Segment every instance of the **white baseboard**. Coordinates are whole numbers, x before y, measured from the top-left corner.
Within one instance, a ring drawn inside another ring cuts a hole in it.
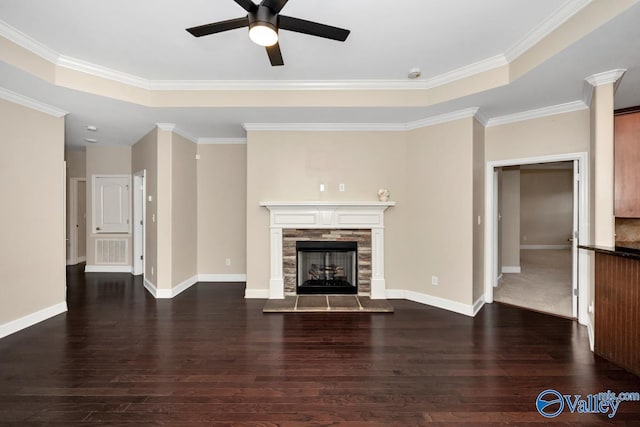
[[[560,250],[569,249],[572,247],[569,245],[520,245],[520,249],[523,250]]]
[[[269,298],[269,290],[267,289],[245,289],[245,299],[265,299]]]
[[[94,272],[103,273],[131,273],[133,268],[129,265],[85,265],[85,273],[96,273]]]
[[[593,353],[594,350],[594,330],[592,322],[590,316],[587,316],[586,323],[590,348],[590,349]]]
[[[198,282],[246,282],[246,274],[198,274],[197,277]]]
[[[0,338],[3,338],[9,335],[29,327],[67,311],[67,306],[66,302],[62,302],[6,323],[0,326]]]
[[[472,307],[472,317],[475,317],[480,310],[481,310],[485,303],[484,294],[478,298],[474,303]]]
[[[521,273],[521,267],[519,266],[502,266],[501,271],[503,273]]]
[[[458,302],[413,291],[394,289],[389,289],[385,292],[388,299],[404,299],[423,304],[443,309],[457,313],[473,317],[480,309],[484,304],[484,295],[479,299],[473,305],[460,303]]]
[[[499,285],[503,278],[503,273],[502,273],[497,277],[494,287],[497,287]]]
[[[197,276],[194,275],[190,278],[184,281],[171,289],[159,289],[151,282],[145,277],[144,281],[144,285],[147,290],[154,298],[159,299],[170,299],[176,296],[190,287],[197,283]]]
[[[199,281],[197,275],[195,275],[191,277],[182,282],[178,285],[172,288],[171,293],[171,298],[175,297],[176,296],[190,287],[194,285]]]

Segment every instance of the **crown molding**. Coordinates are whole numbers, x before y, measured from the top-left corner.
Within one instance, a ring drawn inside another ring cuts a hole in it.
[[[578,111],[586,109],[589,107],[582,101],[574,101],[566,103],[522,112],[521,112],[498,117],[492,118],[487,121],[486,127],[491,127],[528,120],[554,115]]]
[[[228,138],[206,137],[202,137],[197,139],[197,145],[228,145],[232,144],[239,145],[248,143],[246,138]]]
[[[591,86],[596,86],[615,83],[623,76],[627,69],[615,69],[604,72],[595,74],[590,76],[585,79]]]
[[[406,130],[405,124],[401,123],[246,123],[242,125],[246,131],[402,131]]]
[[[175,130],[176,126],[175,124],[171,123],[156,123],[157,128],[161,130],[166,131],[172,132]]]
[[[150,89],[150,81],[141,77],[119,71],[63,55],[60,55],[55,63],[57,66],[85,73],[94,76],[103,78],[143,89]]]
[[[508,61],[504,55],[500,54],[456,69],[427,79],[426,84],[427,88],[433,88],[457,81],[466,78],[507,65],[508,65]]]
[[[56,63],[59,57],[59,53],[45,45],[25,34],[1,20],[0,21],[0,36],[1,36],[18,45],[28,50],[46,60],[53,63]]]
[[[530,49],[555,30],[587,6],[594,0],[571,0],[566,3],[539,25],[526,34],[522,39],[506,51],[504,55],[509,63],[513,61]]]
[[[404,126],[405,130],[413,130],[417,129],[445,123],[465,118],[470,118],[475,117],[479,110],[480,109],[475,107],[439,115],[407,123]]]
[[[59,118],[66,116],[68,112],[36,100],[14,92],[0,86],[0,98],[13,103],[18,104],[31,109],[36,110],[54,117]]]
[[[474,117],[478,113],[479,108],[469,108],[462,110],[456,111],[406,123],[246,123],[242,125],[246,131],[387,131],[400,132],[413,130],[466,118]]]
[[[423,80],[334,80],[328,81],[282,80],[154,80],[148,82],[147,88],[160,91],[302,91],[325,91],[332,90],[336,91],[357,90],[414,90],[427,89],[427,82]]]

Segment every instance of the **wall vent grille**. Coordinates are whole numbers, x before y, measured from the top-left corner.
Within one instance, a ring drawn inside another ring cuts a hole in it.
[[[128,246],[128,239],[124,238],[110,238],[106,239],[97,239],[95,251],[96,255],[96,264],[101,265],[129,265]]]

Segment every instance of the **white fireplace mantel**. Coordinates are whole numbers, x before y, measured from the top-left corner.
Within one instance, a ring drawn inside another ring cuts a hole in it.
[[[371,265],[372,274],[371,281],[371,299],[386,299],[386,287],[384,275],[384,212],[388,207],[395,206],[395,202],[334,202],[312,201],[310,202],[260,202],[260,206],[266,207],[270,212],[270,259],[271,271],[269,299],[284,299],[283,261],[282,254],[282,230],[291,228],[302,229],[371,229],[372,254]]]

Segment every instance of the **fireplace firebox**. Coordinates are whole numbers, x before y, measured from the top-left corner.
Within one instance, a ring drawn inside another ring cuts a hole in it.
[[[357,242],[333,241],[297,241],[296,246],[297,282],[296,289],[297,294],[357,294]]]

